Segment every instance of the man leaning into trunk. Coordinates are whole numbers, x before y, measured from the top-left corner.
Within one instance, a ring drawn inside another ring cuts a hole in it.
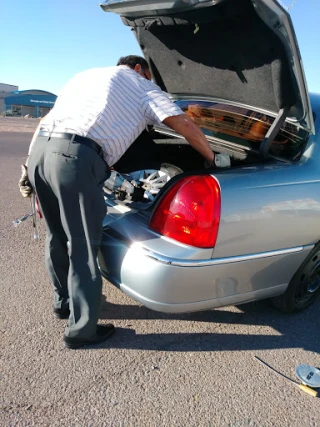
[[[66,346],[73,349],[106,341],[114,331],[113,324],[98,324],[99,311],[102,288],[102,280],[97,263],[97,253],[102,237],[102,221],[107,212],[103,194],[103,184],[110,174],[110,167],[115,164],[147,126],[165,124],[180,134],[212,165],[214,155],[201,129],[152,82],[148,64],[144,58],[137,56],[121,57],[116,67],[90,69],[75,75],[65,86],[49,114],[42,120],[29,148],[29,155],[19,184],[22,195],[29,196],[35,190],[46,225],[46,241],[45,254],[47,270],[54,289],[54,314],[61,319],[69,319],[63,338]]]

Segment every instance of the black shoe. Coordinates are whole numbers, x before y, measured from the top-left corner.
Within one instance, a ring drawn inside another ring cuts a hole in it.
[[[70,311],[68,306],[67,306],[63,308],[54,308],[54,316],[59,319],[68,319],[70,314]]]
[[[65,346],[70,349],[75,349],[88,345],[95,345],[101,343],[105,341],[115,332],[115,328],[114,325],[110,324],[105,324],[107,325],[97,325],[96,334],[90,338],[85,339],[79,338],[75,338],[64,336],[63,341],[64,339]]]

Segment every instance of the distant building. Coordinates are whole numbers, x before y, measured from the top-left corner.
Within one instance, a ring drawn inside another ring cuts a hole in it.
[[[0,94],[3,93],[7,93],[11,92],[16,91],[18,90],[18,86],[8,84],[0,83]]]
[[[5,112],[6,108],[6,106],[4,100],[5,96],[9,95],[7,94],[18,90],[18,86],[8,84],[0,83],[0,114],[2,114]]]
[[[0,115],[21,116],[29,115],[36,118],[45,116],[50,110],[54,106],[57,96],[50,92],[35,89],[29,90],[19,91],[17,86],[1,83],[0,84]]]

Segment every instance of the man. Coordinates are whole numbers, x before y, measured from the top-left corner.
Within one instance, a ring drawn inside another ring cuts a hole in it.
[[[110,167],[115,164],[148,125],[163,123],[182,135],[212,165],[214,154],[200,128],[151,81],[151,76],[146,59],[136,56],[127,56],[120,59],[117,66],[113,67],[92,69],[78,74],[67,83],[49,114],[44,118],[30,146],[27,164],[19,183],[22,195],[27,196],[35,189],[46,226],[46,265],[54,290],[54,313],[59,318],[70,318],[64,334],[64,343],[70,349],[99,343],[108,339],[114,331],[114,325],[97,325],[101,295],[102,283],[96,259],[102,236],[102,221],[106,213],[106,208],[103,195],[103,184],[110,174]]]

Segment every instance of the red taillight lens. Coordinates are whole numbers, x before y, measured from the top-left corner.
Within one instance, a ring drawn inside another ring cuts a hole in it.
[[[219,226],[221,206],[220,193],[220,188],[216,179],[209,175],[186,177],[176,182],[164,196],[156,208],[153,214],[149,225],[151,229],[163,235],[192,246],[204,248],[214,247],[215,245]]]

